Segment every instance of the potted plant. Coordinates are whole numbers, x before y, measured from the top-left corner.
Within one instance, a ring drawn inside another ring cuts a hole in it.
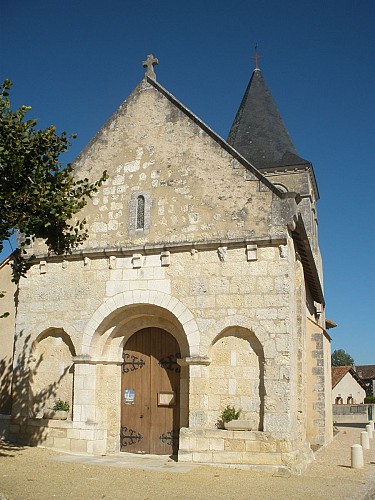
[[[44,418],[51,419],[61,420],[65,420],[67,419],[70,408],[70,404],[66,401],[60,400],[62,399],[57,399],[54,404],[55,405],[51,408],[53,409],[46,410],[44,413]]]
[[[241,412],[241,410],[236,410],[233,406],[227,405],[221,413],[220,416],[218,423],[218,426],[222,428],[227,428],[227,424],[235,420],[238,420]]]
[[[227,405],[222,412],[220,417],[222,424],[226,430],[252,430],[252,425],[251,421],[247,420],[242,420],[239,418],[241,413],[241,409],[237,410],[232,406]]]

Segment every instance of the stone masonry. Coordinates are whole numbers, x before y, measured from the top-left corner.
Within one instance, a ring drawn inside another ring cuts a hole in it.
[[[89,239],[68,257],[48,256],[43,241],[36,241],[29,250],[31,269],[19,285],[15,335],[13,404],[9,430],[12,439],[74,452],[103,454],[120,451],[121,379],[124,346],[133,334],[144,328],[157,327],[176,337],[180,350],[180,408],[178,461],[264,465],[301,471],[312,458],[311,446],[324,444],[331,439],[331,418],[326,376],[329,365],[329,342],[325,330],[324,307],[320,284],[322,269],[314,222],[315,198],[311,170],[303,165],[297,176],[283,172],[283,189],[273,184],[275,172],[265,175],[189,111],[151,76],[147,76],[113,115],[75,161],[76,177],[97,179],[105,168],[110,177],[78,216],[87,220]],[[241,418],[250,422],[250,430],[243,431],[220,429],[220,414],[227,405],[241,409]],[[70,402],[71,408],[66,421],[46,420],[43,413],[57,397]],[[298,193],[303,183],[310,196],[303,201]],[[311,224],[303,224],[310,216]]]

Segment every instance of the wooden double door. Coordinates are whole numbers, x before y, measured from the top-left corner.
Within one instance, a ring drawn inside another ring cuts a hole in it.
[[[162,454],[177,454],[180,422],[180,366],[176,363],[180,356],[178,343],[173,336],[164,330],[152,327],[140,330],[131,336],[124,347],[123,356],[121,394],[121,451],[139,453]]]

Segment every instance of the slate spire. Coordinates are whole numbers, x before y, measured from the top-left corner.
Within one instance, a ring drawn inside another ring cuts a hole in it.
[[[285,125],[257,64],[256,65],[229,133],[227,142],[257,168],[262,168],[300,164],[307,162],[299,157]]]

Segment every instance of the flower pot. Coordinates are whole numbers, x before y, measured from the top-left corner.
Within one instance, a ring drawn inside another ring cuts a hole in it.
[[[66,420],[68,417],[68,413],[67,411],[59,410],[58,411],[52,410],[46,410],[43,415],[45,419],[64,420]]]
[[[253,424],[250,420],[243,420],[237,419],[239,420],[233,420],[228,422],[224,422],[224,428],[227,430],[231,430],[244,431],[252,430]]]

